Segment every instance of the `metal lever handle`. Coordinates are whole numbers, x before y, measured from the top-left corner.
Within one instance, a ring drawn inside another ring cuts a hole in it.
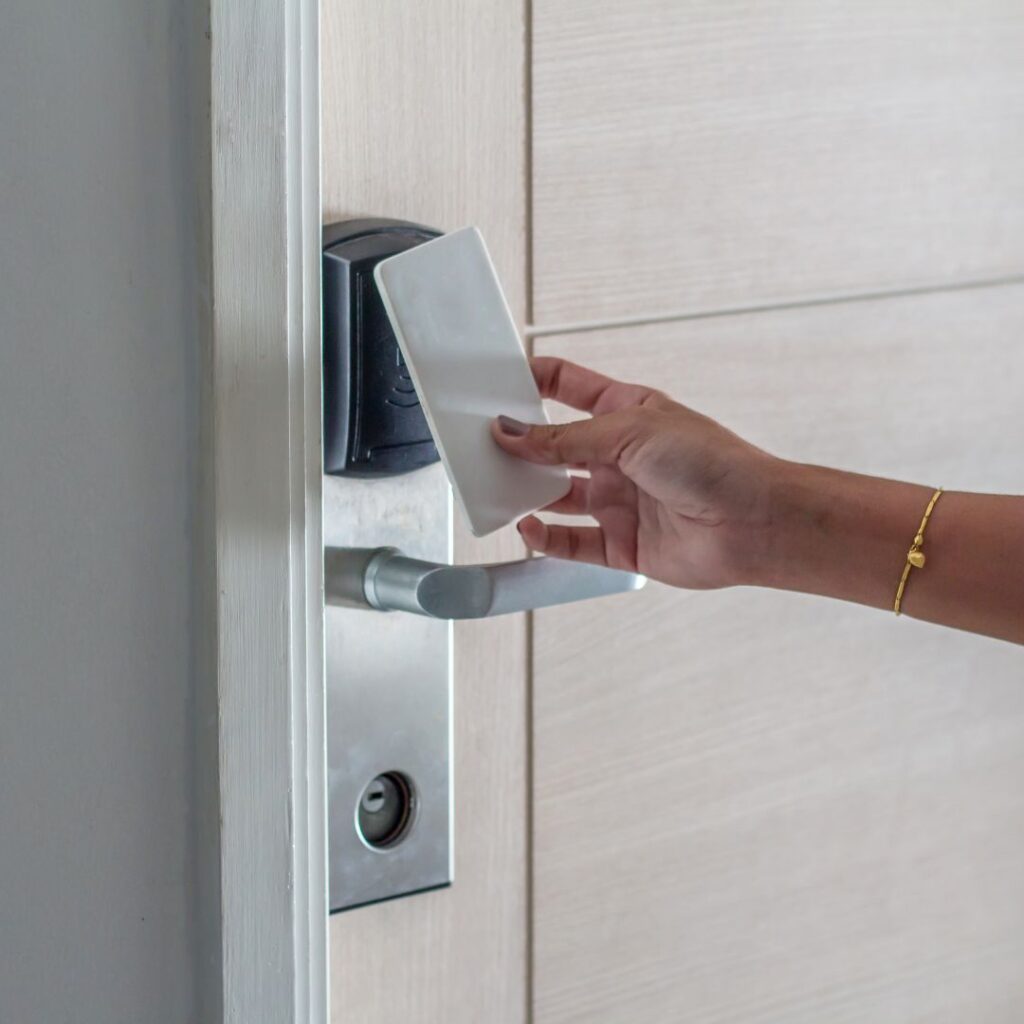
[[[449,565],[407,557],[395,548],[327,548],[325,554],[325,580],[327,603],[381,610],[401,610],[441,619],[472,619],[523,611],[640,589],[646,582],[646,577],[626,571],[544,557],[484,565]]]

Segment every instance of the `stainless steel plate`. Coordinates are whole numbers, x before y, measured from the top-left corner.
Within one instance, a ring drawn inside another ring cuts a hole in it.
[[[452,623],[413,614],[328,605],[325,620],[327,692],[330,908],[335,911],[448,884],[452,881]],[[324,540],[327,547],[364,547],[395,546],[414,557],[450,563],[452,555],[452,498],[443,467],[437,464],[399,477],[366,480],[329,476],[324,477]],[[414,803],[411,820],[401,840],[380,850],[363,841],[357,822],[361,795],[375,776],[398,772],[412,783]]]

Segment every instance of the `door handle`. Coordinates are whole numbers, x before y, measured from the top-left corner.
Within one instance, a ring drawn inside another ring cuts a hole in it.
[[[325,581],[327,601],[331,604],[372,608],[382,611],[400,610],[439,619],[456,620],[482,618],[541,608],[641,589],[647,577],[630,572],[590,564],[543,557],[500,563],[472,565],[451,565],[408,557],[394,547],[373,548],[328,548],[325,553]]]

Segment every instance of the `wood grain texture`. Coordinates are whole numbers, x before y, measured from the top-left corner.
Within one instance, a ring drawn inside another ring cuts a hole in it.
[[[394,0],[324,0],[322,42],[322,173],[325,222],[361,213],[405,218],[449,230],[474,223],[482,229],[517,320],[522,320],[525,298],[525,209],[524,14],[522,3],[498,0],[469,4],[453,1],[411,5]],[[457,625],[455,699],[455,885],[450,889],[336,915],[330,921],[332,1018],[338,1024],[379,1024],[444,1021],[450,1024],[518,1024],[526,1015],[526,623],[521,615]],[[477,542],[460,526],[455,549],[461,562],[521,557],[522,549],[514,532]]]
[[[1008,0],[871,0],[850,4],[787,0],[764,5],[745,0],[536,0],[533,6],[533,211],[534,321],[542,326],[723,308],[1017,275],[1024,270],[1024,7]]]
[[[320,1023],[327,1019],[326,912],[324,817],[326,777],[324,719],[320,416],[321,369],[316,0],[260,0],[244,9],[221,1],[211,4],[212,315],[212,445],[215,511],[217,723],[219,745],[221,973],[224,1022]]]
[[[836,602],[754,590],[688,593],[653,585],[639,595],[542,611],[535,618],[535,1007],[537,1024],[710,1021],[722,1024],[891,1024],[1010,1024],[1024,1008],[1024,660],[1019,648]],[[537,346],[629,379],[655,383],[780,455],[966,489],[1024,492],[1024,287],[1000,287],[541,339]]]

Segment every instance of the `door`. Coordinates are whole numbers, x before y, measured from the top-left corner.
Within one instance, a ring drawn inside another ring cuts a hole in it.
[[[322,192],[325,224],[363,214],[403,219],[447,230],[475,223],[482,229],[518,323],[526,323],[527,268],[523,10],[519,3],[386,3],[331,0],[322,4]],[[344,1022],[472,1021],[499,1024],[526,1019],[528,944],[528,621],[521,615],[455,624],[454,735],[454,885],[449,888],[335,914],[330,919],[332,1018]],[[462,562],[498,561],[523,556],[517,535],[507,530],[479,542],[456,522],[455,559]]]
[[[564,0],[421,5],[323,2],[323,176],[325,221],[362,212],[483,230],[532,348],[661,387],[785,457],[963,489],[1021,491],[1024,474],[1024,131],[1024,11],[999,1],[843,5]],[[1017,1020],[1024,1005],[1024,871],[1024,663],[1017,648],[842,604],[753,590],[692,594],[652,585],[641,593],[458,628],[455,695],[456,863],[454,888],[331,918],[332,1017],[335,1021],[584,1022]],[[514,535],[483,545],[458,537],[459,560],[515,557]]]

